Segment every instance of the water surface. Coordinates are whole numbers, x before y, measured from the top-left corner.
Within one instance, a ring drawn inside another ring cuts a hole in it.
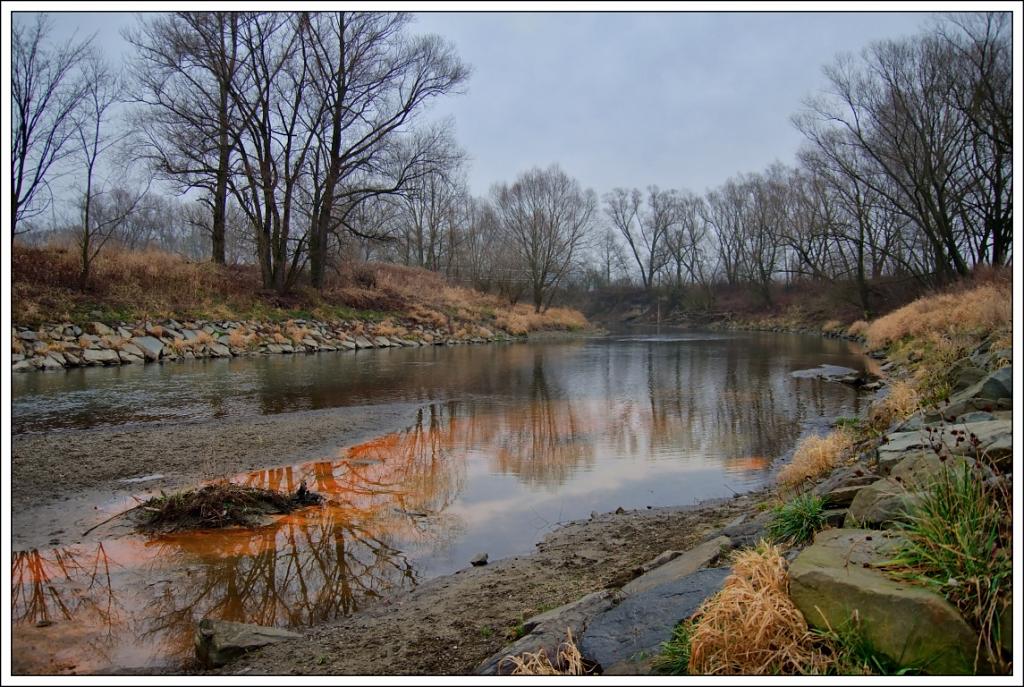
[[[290,491],[303,482],[326,497],[325,504],[288,515],[265,527],[146,538],[113,535],[95,544],[14,553],[12,588],[15,672],[152,671],[186,662],[196,621],[207,616],[294,628],[343,616],[378,598],[467,566],[474,553],[487,552],[492,559],[528,553],[546,531],[590,512],[689,504],[762,486],[802,433],[826,426],[831,417],[858,413],[861,401],[852,389],[825,379],[791,375],[823,364],[862,369],[870,363],[853,344],[798,335],[659,332],[542,343],[379,350],[305,356],[278,356],[19,375],[13,379],[14,432],[66,431],[71,442],[76,429],[277,413],[343,406],[414,402],[417,408],[404,429],[355,446],[340,440],[337,452],[224,479]],[[145,478],[132,485],[145,495]]]

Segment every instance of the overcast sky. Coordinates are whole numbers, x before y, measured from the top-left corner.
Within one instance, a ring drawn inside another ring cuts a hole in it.
[[[469,181],[473,193],[484,194],[495,181],[509,181],[524,169],[556,163],[600,194],[614,187],[657,185],[701,192],[736,173],[760,170],[776,160],[791,164],[802,138],[788,121],[806,95],[824,86],[821,68],[841,51],[858,51],[874,40],[913,34],[930,20],[926,13],[679,13],[419,13],[413,31],[438,33],[454,43],[460,56],[474,68],[466,95],[451,96],[433,106],[429,117],[454,116],[457,139],[470,155]],[[54,22],[61,35],[97,33],[99,44],[115,62],[129,51],[118,31],[136,20],[131,13],[60,13]]]

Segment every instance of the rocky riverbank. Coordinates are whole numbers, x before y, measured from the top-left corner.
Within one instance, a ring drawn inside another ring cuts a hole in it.
[[[70,323],[49,324],[36,327],[15,326],[12,330],[12,372],[53,371],[82,366],[111,366],[208,358],[227,358],[250,355],[299,354],[379,348],[472,344],[515,340],[509,333],[479,325],[461,325],[457,327],[431,327],[411,322],[324,321],[296,319],[283,322],[184,320],[169,319],[155,322],[92,322],[82,326]]]

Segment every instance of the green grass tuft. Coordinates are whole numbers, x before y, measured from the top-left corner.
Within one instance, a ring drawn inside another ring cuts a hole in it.
[[[671,638],[661,644],[661,653],[655,657],[652,663],[652,668],[656,673],[668,675],[688,675],[691,652],[692,623],[688,620],[684,620],[675,627]]]
[[[960,468],[946,470],[909,515],[908,522],[900,526],[905,543],[893,561],[897,572],[924,584],[943,594],[959,608],[965,619],[981,632],[981,647],[995,666],[1006,667],[999,649],[999,616],[1012,598],[1012,494],[1008,479],[988,477],[978,462],[973,467],[964,463]]]
[[[816,532],[822,529],[826,524],[824,499],[811,493],[805,493],[782,505],[776,507],[772,510],[773,516],[767,526],[767,533],[773,541],[800,544],[811,540]]]

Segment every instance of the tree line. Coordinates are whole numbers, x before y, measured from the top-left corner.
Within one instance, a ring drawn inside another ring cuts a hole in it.
[[[412,33],[408,14],[365,12],[178,12],[141,17],[124,35],[134,52],[122,70],[108,67],[89,40],[52,45],[48,17],[15,24],[12,36],[12,234],[40,233],[56,225],[53,186],[63,173],[80,179],[63,223],[77,238],[85,287],[91,262],[109,240],[133,247],[159,245],[217,262],[240,261],[258,264],[265,288],[285,293],[301,284],[322,289],[331,273],[359,260],[384,260],[419,266],[542,310],[565,288],[595,289],[618,281],[649,290],[668,287],[688,290],[711,308],[718,285],[742,286],[770,305],[773,285],[786,278],[840,284],[867,314],[875,307],[874,281],[897,276],[934,286],[968,274],[978,264],[1006,265],[1012,260],[1012,51],[1009,13],[948,14],[917,36],[873,43],[857,55],[841,55],[824,69],[826,84],[791,120],[806,138],[794,165],[773,164],[763,171],[739,174],[702,194],[658,187],[612,189],[599,197],[556,165],[524,171],[511,183],[495,183],[486,197],[473,197],[466,181],[467,156],[454,139],[451,123],[425,121],[428,104],[465,88],[471,71],[443,38]],[[141,165],[147,182],[130,184],[107,171]],[[153,191],[155,182],[178,196]]]

